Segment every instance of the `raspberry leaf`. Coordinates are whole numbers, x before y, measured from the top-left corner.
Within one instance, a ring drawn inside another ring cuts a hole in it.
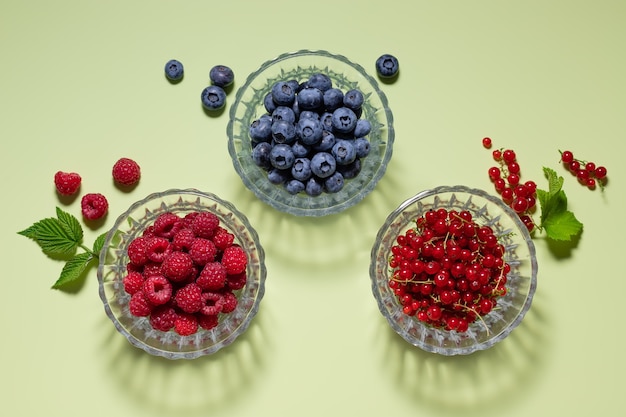
[[[32,239],[40,246],[44,253],[51,255],[71,255],[75,252],[82,238],[82,231],[79,237],[70,230],[67,224],[63,223],[57,218],[46,218],[35,223],[28,228],[17,233]]]
[[[99,254],[102,249],[103,248],[107,233],[104,233],[99,236],[98,236],[94,242],[92,249],[94,253],[94,256],[99,256]]]
[[[83,235],[83,231],[77,218],[69,213],[64,211],[57,207],[56,209],[57,217],[62,226],[69,236],[78,244],[82,241]]]
[[[58,289],[77,280],[85,270],[89,263],[93,258],[92,254],[85,252],[76,255],[66,262],[58,279],[51,288]]]

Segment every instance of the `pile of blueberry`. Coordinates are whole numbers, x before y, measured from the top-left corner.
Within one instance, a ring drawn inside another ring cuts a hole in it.
[[[356,88],[344,92],[334,86],[329,76],[322,73],[315,73],[302,82],[294,79],[276,81],[264,100],[265,113],[250,124],[249,133],[252,149],[252,158],[255,164],[267,171],[268,179],[271,183],[284,186],[289,193],[296,194],[303,192],[310,196],[317,196],[325,192],[336,193],[344,187],[344,180],[356,177],[361,169],[361,160],[369,154],[370,146],[368,135],[371,130],[370,121],[361,118],[364,95]]]

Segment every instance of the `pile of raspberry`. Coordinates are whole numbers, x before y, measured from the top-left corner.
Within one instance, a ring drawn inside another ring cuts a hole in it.
[[[466,333],[470,324],[482,318],[496,307],[498,298],[506,294],[507,275],[510,271],[510,266],[504,259],[505,249],[489,226],[478,224],[469,211],[448,210],[442,208],[431,210],[416,219],[416,226],[399,235],[391,249],[392,253],[388,261],[391,271],[388,284],[400,303],[404,313],[436,328]]]
[[[221,315],[231,313],[238,304],[236,292],[245,286],[247,278],[247,254],[235,241],[234,235],[220,225],[220,220],[213,212],[195,211],[184,215],[168,212],[159,215],[144,233],[129,242],[127,272],[123,279],[124,290],[130,295],[129,308],[132,315],[138,317],[148,317],[153,329],[165,332],[172,330],[182,336],[192,335],[201,329],[211,329],[218,325]]]

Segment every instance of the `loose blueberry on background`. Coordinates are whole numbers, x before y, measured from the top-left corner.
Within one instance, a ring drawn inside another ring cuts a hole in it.
[[[224,108],[226,101],[226,94],[223,88],[213,85],[205,88],[202,92],[201,96],[201,100],[203,105],[207,110],[214,111]]]
[[[217,65],[210,69],[209,77],[212,84],[220,87],[225,88],[231,85],[234,81],[234,74],[231,68],[227,66],[223,65]]]
[[[184,74],[184,67],[182,63],[177,60],[173,59],[167,62],[165,66],[165,74],[167,78],[171,81],[179,81],[183,78]]]
[[[383,54],[377,59],[376,64],[376,70],[379,77],[388,79],[394,77],[398,74],[399,70],[399,63],[396,57],[390,54]]]

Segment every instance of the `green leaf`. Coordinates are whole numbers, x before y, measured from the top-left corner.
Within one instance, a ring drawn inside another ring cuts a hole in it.
[[[106,232],[98,236],[94,242],[92,250],[97,255],[99,255],[102,249],[103,248],[107,233]]]
[[[70,214],[64,211],[57,207],[56,210],[57,216],[62,226],[67,233],[70,238],[78,243],[82,242],[83,236],[83,231],[77,218]]]
[[[561,191],[564,180],[563,177],[559,176],[554,170],[546,167],[543,168],[545,177],[547,178],[549,187],[548,192],[551,197],[560,191]]]
[[[58,289],[77,280],[81,275],[91,260],[94,259],[90,253],[84,252],[75,256],[66,262],[58,279],[51,288]]]
[[[571,240],[571,238],[582,232],[583,224],[579,221],[578,221],[572,212],[567,210],[559,212],[555,212],[547,218],[543,225],[545,231],[548,238],[555,240]]]
[[[543,190],[537,189],[537,196],[540,203],[541,213],[540,221],[543,225],[552,215],[558,215],[567,210],[567,198],[563,190],[559,190],[557,193],[551,194]]]
[[[31,226],[23,231],[18,233],[34,240],[40,246],[44,253],[51,255],[66,255],[75,253],[80,241],[75,234],[69,231],[68,225],[55,218],[47,218],[35,223]]]

